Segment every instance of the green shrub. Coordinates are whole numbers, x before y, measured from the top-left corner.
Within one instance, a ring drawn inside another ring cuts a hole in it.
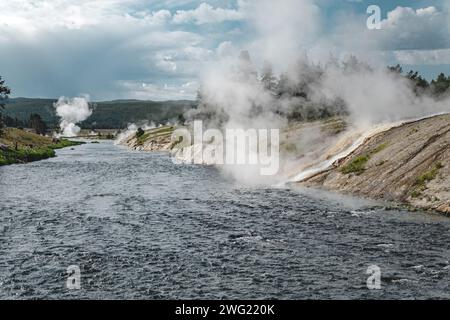
[[[386,148],[387,148],[388,144],[384,143],[378,146],[367,154],[362,155],[355,158],[348,164],[341,169],[341,172],[345,174],[355,173],[359,175],[360,174],[361,174],[366,170],[365,166],[370,159],[373,155],[380,152]],[[377,165],[381,165],[385,163],[387,161],[382,161],[377,164]]]
[[[427,183],[435,179],[439,171],[443,166],[442,163],[438,162],[440,163],[436,163],[430,171],[428,171],[419,177],[417,179],[415,185],[419,186],[423,186]]]
[[[389,145],[386,143],[379,145],[378,147],[371,151],[371,155],[373,155],[380,152],[385,149],[387,149],[385,148]]]
[[[414,185],[414,189],[411,193],[411,197],[416,198],[420,196],[423,191],[427,189],[427,183],[435,179],[439,171],[443,167],[442,163],[439,162],[434,165],[432,169],[426,172],[417,178]]]
[[[359,156],[354,159],[348,164],[341,169],[341,172],[345,174],[355,173],[359,175],[365,171],[365,166],[369,159],[369,157],[365,155],[361,155],[363,156]]]

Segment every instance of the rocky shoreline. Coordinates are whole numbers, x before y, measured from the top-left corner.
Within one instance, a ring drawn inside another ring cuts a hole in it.
[[[165,127],[154,128],[146,130],[140,135],[137,132],[133,131],[123,136],[118,138],[117,143],[128,147],[133,150],[140,151],[147,151],[151,152],[162,151],[169,152],[172,147],[171,135],[175,128],[168,126],[163,126]]]

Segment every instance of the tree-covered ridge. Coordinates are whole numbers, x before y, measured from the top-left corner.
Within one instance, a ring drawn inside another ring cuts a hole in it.
[[[438,101],[448,97],[450,93],[450,78],[441,73],[437,78],[429,82],[416,71],[405,73],[400,65],[389,67],[384,70],[376,69],[352,56],[340,61],[331,57],[327,63],[314,63],[306,56],[289,66],[286,72],[276,75],[269,63],[265,63],[259,74],[247,53],[240,56],[237,64],[230,78],[233,84],[227,83],[228,89],[235,87],[228,92],[229,96],[242,94],[239,101],[252,106],[236,110],[245,118],[250,119],[260,116],[267,119],[276,116],[293,121],[310,121],[338,116],[344,116],[350,113],[347,99],[336,88],[342,87],[346,89],[354,86],[354,90],[365,90],[373,83],[389,80],[392,85],[398,85],[398,90],[404,93],[406,88],[414,95],[426,96]],[[218,89],[211,90],[206,83],[199,91],[198,95],[199,107],[187,115],[188,120],[201,119],[213,122],[216,126],[228,122],[233,115],[230,111],[230,102],[225,100],[218,101],[216,93]],[[367,86],[362,85],[360,89],[358,85],[367,80]],[[347,91],[347,97],[352,94]]]
[[[396,66],[392,66],[388,67],[389,70],[399,75],[404,77],[409,80],[416,94],[421,95],[426,95],[434,97],[437,99],[441,99],[448,96],[450,93],[450,76],[447,77],[444,73],[440,73],[436,78],[429,82],[424,78],[416,71],[412,70],[406,73],[403,72],[403,68],[398,64]]]
[[[79,125],[84,129],[97,129],[126,128],[129,123],[133,123],[145,121],[150,121],[159,124],[163,124],[169,121],[176,121],[182,117],[183,113],[192,108],[197,104],[193,101],[167,101],[163,102],[151,101],[127,100],[118,100],[114,101],[91,103],[93,110],[93,114],[85,121]],[[49,128],[57,128],[60,120],[56,114],[54,104],[58,100],[52,99],[15,98],[6,100],[4,112],[8,122],[14,127],[17,122],[20,126],[31,127],[30,118],[33,114],[38,114]]]
[[[347,60],[339,61],[331,59],[327,64],[315,64],[306,59],[301,59],[287,72],[279,75],[275,75],[270,64],[266,63],[259,74],[253,65],[248,54],[244,52],[239,58],[243,62],[236,75],[239,80],[256,82],[267,93],[272,97],[270,103],[270,110],[257,104],[247,110],[249,118],[268,111],[292,121],[307,121],[327,118],[338,115],[346,115],[348,111],[344,100],[337,96],[331,98],[322,94],[318,88],[329,70],[335,68],[344,74],[372,72],[372,68],[351,55]],[[208,94],[200,87],[198,94],[197,101],[167,101],[163,102],[130,100],[120,100],[105,102],[91,103],[93,115],[79,125],[84,129],[107,129],[126,128],[128,124],[148,121],[157,124],[165,124],[169,122],[184,122],[185,118],[190,119],[212,119],[219,124],[226,121],[230,114],[220,106],[214,105],[204,97]],[[3,116],[0,117],[0,126],[33,128],[38,132],[57,128],[60,120],[56,114],[54,104],[56,99],[40,99],[20,98],[8,99],[9,89],[0,77],[0,111],[4,103]],[[410,71],[405,73],[400,65],[387,67],[393,75],[406,80],[416,95],[421,96],[428,96],[438,100],[446,98],[450,93],[450,77],[442,73],[429,82],[416,71]]]

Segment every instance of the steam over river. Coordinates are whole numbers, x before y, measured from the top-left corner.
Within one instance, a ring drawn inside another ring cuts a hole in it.
[[[316,298],[450,298],[450,219],[426,214],[383,209],[368,202],[308,191],[267,188],[246,188],[227,180],[214,168],[197,166],[173,165],[168,155],[134,152],[103,142],[58,151],[57,158],[25,165],[0,167],[0,298],[117,298],[136,299],[201,298],[266,298],[289,299]],[[66,268],[77,264],[81,270],[81,290],[69,291],[66,287]],[[381,290],[372,291],[367,288],[367,268],[374,264],[381,268]]]

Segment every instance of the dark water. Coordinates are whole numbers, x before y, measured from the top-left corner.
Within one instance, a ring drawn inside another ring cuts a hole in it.
[[[59,151],[57,158],[25,165],[0,167],[0,298],[105,298],[109,299],[228,298],[258,299],[267,298],[285,299],[322,298],[340,299],[361,298],[450,298],[450,219],[426,214],[382,209],[366,202],[299,190],[241,187],[225,179],[214,168],[173,165],[167,155],[130,152],[108,143],[86,145]],[[369,265],[378,265],[381,269],[382,290],[367,290],[366,271]],[[66,287],[66,268],[77,264],[81,270],[81,290],[69,291]]]

